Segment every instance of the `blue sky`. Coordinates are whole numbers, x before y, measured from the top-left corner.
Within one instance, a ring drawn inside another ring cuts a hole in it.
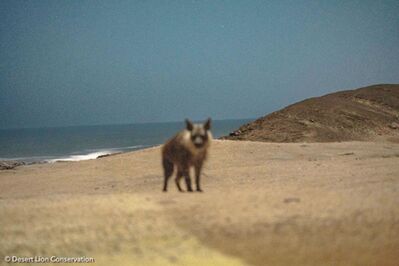
[[[399,83],[399,1],[147,1],[12,1],[2,0],[0,6],[0,128],[176,121],[189,117],[193,119],[255,118],[276,110],[301,99],[330,92],[381,83]]]

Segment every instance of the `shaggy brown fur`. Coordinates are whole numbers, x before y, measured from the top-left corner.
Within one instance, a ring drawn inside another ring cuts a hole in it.
[[[167,186],[169,178],[171,177],[175,168],[177,168],[175,182],[177,187],[180,192],[183,192],[180,183],[181,178],[184,177],[187,187],[187,191],[192,192],[191,180],[189,173],[190,167],[194,167],[195,173],[196,190],[201,192],[200,181],[201,170],[207,157],[208,150],[212,136],[210,131],[211,121],[209,118],[204,124],[194,124],[190,121],[186,119],[186,128],[167,141],[162,148],[162,161],[164,172],[164,184],[163,191],[167,192]]]

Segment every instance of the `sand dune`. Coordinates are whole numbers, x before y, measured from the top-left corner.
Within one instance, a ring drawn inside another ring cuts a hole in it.
[[[279,143],[214,141],[209,161],[204,171],[203,182],[204,193],[178,193],[172,182],[168,193],[161,193],[162,182],[159,147],[87,161],[22,166],[12,170],[0,171],[0,247],[1,265],[5,256],[83,256],[95,258],[97,265],[397,265],[399,258],[399,145],[383,142],[303,143],[279,144]]]
[[[246,140],[272,142],[326,142],[349,141],[372,141],[383,138],[398,142],[399,132],[399,84],[379,84],[353,90],[341,91],[318,97],[306,99],[281,109],[240,127],[225,138],[233,140]]]

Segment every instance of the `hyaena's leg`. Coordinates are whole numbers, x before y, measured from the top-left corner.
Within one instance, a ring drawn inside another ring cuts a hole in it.
[[[202,168],[202,164],[198,164],[200,165],[195,165],[195,175],[196,189],[198,192],[202,192],[202,190],[200,186],[200,177]]]
[[[179,169],[178,168],[176,176],[175,181],[177,187],[180,192],[185,192],[181,189],[180,182],[180,181],[183,175],[182,171]]]
[[[173,173],[174,166],[173,163],[165,159],[163,159],[164,178],[164,182],[163,191],[165,192],[167,191],[167,187],[168,181],[170,177]]]
[[[193,190],[192,191],[191,180],[189,174],[189,169],[185,170],[184,169],[183,173],[185,180],[187,188],[187,190],[188,192],[192,192]]]

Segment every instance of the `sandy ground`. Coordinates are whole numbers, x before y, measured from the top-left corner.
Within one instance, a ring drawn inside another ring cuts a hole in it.
[[[11,170],[0,171],[0,264],[6,264],[2,258],[8,256],[28,257],[32,256],[93,257],[98,265],[399,265],[399,144],[376,142],[317,143],[277,144],[250,142],[215,141],[202,180],[204,193],[179,193],[171,181],[168,193],[161,193],[162,183],[159,147],[87,161],[24,166]]]

